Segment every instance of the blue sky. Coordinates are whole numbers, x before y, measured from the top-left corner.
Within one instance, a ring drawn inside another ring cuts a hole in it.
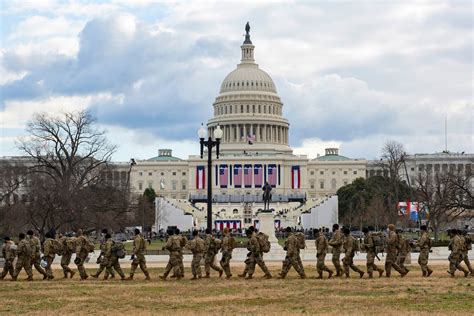
[[[0,68],[1,116],[0,155],[19,155],[14,139],[26,135],[25,124],[34,112],[45,111],[52,113],[88,108],[97,116],[99,124],[108,130],[110,140],[120,147],[113,160],[125,161],[132,157],[145,159],[156,155],[158,148],[172,148],[177,156],[184,158],[199,151],[196,135],[196,129],[212,115],[212,105],[223,79],[239,62],[245,22],[250,21],[257,63],[273,77],[284,106],[284,115],[290,120],[290,142],[296,153],[314,157],[328,146],[338,146],[345,156],[372,159],[378,157],[385,140],[403,141],[409,153],[438,152],[444,150],[444,120],[448,118],[448,150],[473,152],[473,54],[472,3],[468,1],[283,1],[274,2],[144,1],[3,1],[0,10],[1,27]]]

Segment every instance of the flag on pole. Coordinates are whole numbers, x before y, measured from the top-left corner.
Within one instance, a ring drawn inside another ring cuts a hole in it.
[[[241,188],[242,184],[242,176],[243,174],[241,165],[234,165],[233,171],[234,185],[235,188]]]
[[[292,166],[292,189],[300,189],[300,182],[301,184],[300,175],[300,167],[298,166]]]
[[[277,179],[277,169],[276,165],[272,164],[271,164],[269,165],[268,166],[268,182],[272,187],[276,187]]]
[[[204,189],[205,187],[205,167],[203,166],[197,166],[196,179],[196,188],[199,189]]]
[[[251,145],[255,142],[256,138],[256,136],[254,135],[247,135],[246,141],[247,140],[249,145]]]
[[[261,164],[255,164],[254,167],[254,184],[256,188],[258,187],[262,187],[263,185],[263,169]]]
[[[228,184],[228,166],[226,165],[220,165],[219,170],[219,175],[220,187],[223,188],[227,188]]]
[[[246,165],[248,164],[244,165],[244,184],[245,188],[251,188],[252,186],[252,165]]]

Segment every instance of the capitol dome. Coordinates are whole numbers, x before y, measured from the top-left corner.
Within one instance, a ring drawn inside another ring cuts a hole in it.
[[[255,63],[254,54],[254,46],[250,39],[249,28],[247,28],[244,42],[241,46],[241,62],[236,69],[229,73],[222,82],[219,94],[214,101],[214,116],[208,122],[208,132],[212,135],[215,128],[219,124],[224,133],[221,142],[221,153],[235,155],[252,152],[262,154],[291,153],[288,137],[289,125],[288,120],[282,116],[282,110],[283,104],[278,95],[272,78]]]

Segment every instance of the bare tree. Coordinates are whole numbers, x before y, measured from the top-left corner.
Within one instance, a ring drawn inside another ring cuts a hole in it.
[[[384,145],[382,149],[381,162],[383,169],[387,170],[388,177],[391,188],[392,188],[393,196],[389,201],[389,208],[395,213],[397,204],[400,200],[400,191],[399,191],[401,179],[400,174],[400,170],[402,169],[404,161],[406,155],[404,147],[402,143],[392,140],[388,140]]]
[[[108,164],[117,147],[108,142],[104,131],[97,128],[95,124],[95,119],[86,111],[66,113],[58,117],[52,116],[44,113],[36,114],[28,124],[29,137],[18,141],[18,147],[34,160],[34,164],[29,168],[31,180],[34,185],[30,186],[30,198],[27,212],[31,225],[43,232],[47,229],[71,229],[79,226],[88,229],[92,228],[98,223],[110,223],[110,219],[120,217],[128,211],[128,193],[120,192],[106,185],[103,176],[107,169]]]

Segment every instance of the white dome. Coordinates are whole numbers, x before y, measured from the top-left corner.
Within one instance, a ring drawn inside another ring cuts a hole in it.
[[[255,64],[240,64],[236,69],[228,74],[224,80],[221,85],[220,93],[235,91],[266,91],[276,93],[276,89],[274,83],[272,79],[266,72],[262,70]]]

